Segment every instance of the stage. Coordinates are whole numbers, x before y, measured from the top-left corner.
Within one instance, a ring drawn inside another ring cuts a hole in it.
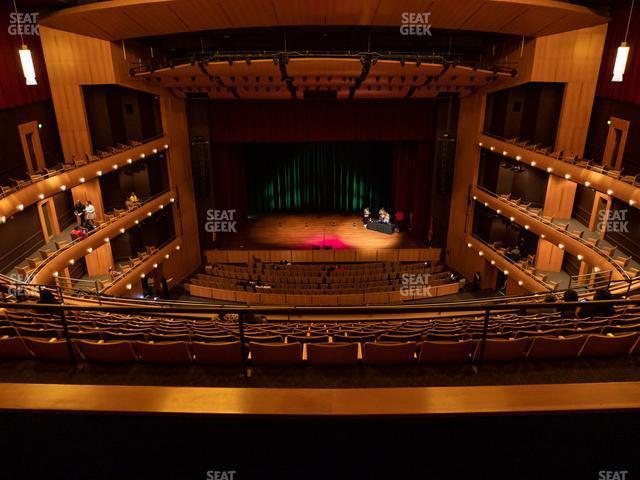
[[[252,216],[240,226],[237,233],[228,233],[218,234],[218,248],[227,249],[310,249],[316,246],[320,248],[329,247],[336,249],[362,249],[407,248],[423,247],[407,232],[388,234],[364,228],[361,216],[341,214],[269,214],[258,216]]]

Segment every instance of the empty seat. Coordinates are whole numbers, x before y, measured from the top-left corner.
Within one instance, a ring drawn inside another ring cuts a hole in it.
[[[368,342],[363,345],[363,363],[366,365],[393,365],[410,364],[414,362],[417,345],[416,342]]]
[[[515,339],[504,339],[494,338],[486,340],[484,355],[484,361],[492,362],[513,361],[522,360],[529,345],[531,340],[527,337],[523,338]],[[479,346],[476,351],[475,358],[476,360],[480,360],[481,347]]]
[[[307,345],[307,361],[310,365],[321,366],[356,365],[358,361],[358,347],[357,343],[311,343]]]
[[[24,339],[20,337],[4,337],[0,339],[0,359],[15,359],[30,358],[34,356],[28,348]]]
[[[281,343],[284,339],[279,335],[244,335],[245,342],[269,343]]]
[[[186,343],[181,341],[177,342],[164,342],[160,343],[142,342],[137,341],[134,345],[140,359],[145,362],[164,364],[187,364],[191,362],[191,355]]]
[[[421,346],[418,357],[418,363],[423,364],[434,364],[463,363],[469,361],[472,357],[475,348],[477,344],[477,340],[465,340],[457,342],[441,341],[424,341]]]
[[[293,343],[263,343],[251,342],[249,346],[251,353],[251,358],[254,365],[300,365],[302,362],[302,344],[297,342]]]
[[[238,365],[242,363],[242,347],[240,341],[231,341],[229,342],[208,343],[202,342],[193,342],[191,345],[195,363],[219,365]]]
[[[409,341],[419,342],[422,338],[422,334],[420,333],[403,334],[399,333],[385,333],[380,336],[380,341],[387,342],[411,342]]]
[[[640,333],[628,333],[615,336],[610,334],[606,335],[595,334],[588,336],[580,353],[580,357],[606,357],[621,356],[629,354],[631,349],[638,340]]]
[[[84,340],[77,340],[75,343],[86,360],[90,362],[105,363],[117,363],[136,362],[138,358],[131,342],[127,341],[95,342]]]
[[[333,335],[333,342],[352,343],[358,343],[375,342],[375,335],[351,335],[347,336],[343,335]]]
[[[541,336],[534,338],[527,354],[527,359],[532,360],[539,360],[562,359],[576,358],[585,341],[586,335],[573,335],[569,337],[557,337]]]
[[[59,341],[53,339],[51,341],[35,338],[26,338],[25,340],[28,348],[33,352],[36,358],[44,360],[57,361],[71,361],[70,354],[68,349],[66,340]]]
[[[294,342],[307,343],[309,344],[314,343],[328,343],[330,338],[326,335],[313,335],[309,336],[301,335],[287,335],[287,341],[290,343]]]

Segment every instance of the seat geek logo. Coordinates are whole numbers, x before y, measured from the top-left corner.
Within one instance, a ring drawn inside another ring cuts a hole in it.
[[[9,19],[8,34],[14,36],[18,35],[27,36],[39,36],[38,12],[28,13],[19,13],[13,12],[9,14]]]
[[[206,215],[205,231],[209,233],[217,233],[226,232],[237,233],[236,226],[238,222],[234,220],[236,211],[235,209],[227,210],[220,210],[208,209]]]
[[[401,15],[401,22],[400,31],[401,35],[410,36],[432,36],[431,30],[431,25],[429,22],[430,12],[424,12],[420,13],[416,12],[403,12]]]

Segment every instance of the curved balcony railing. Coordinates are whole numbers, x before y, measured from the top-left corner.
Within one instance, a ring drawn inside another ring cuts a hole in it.
[[[640,177],[630,176],[625,176],[621,172],[613,170],[606,170],[602,166],[593,164],[588,161],[571,156],[562,156],[562,152],[551,152],[547,149],[538,149],[530,148],[514,143],[507,139],[481,132],[479,136],[479,146],[495,152],[514,160],[548,172],[548,173],[585,186],[628,203],[631,206],[640,207]]]
[[[607,253],[579,236],[570,233],[543,216],[535,214],[523,206],[516,204],[481,187],[475,186],[473,192],[475,199],[512,221],[533,232],[542,238],[552,242],[576,256],[580,260],[584,260],[601,271],[612,270],[614,280],[630,280],[631,276]],[[521,217],[526,217],[525,223]]]
[[[10,217],[19,213],[27,207],[55,194],[69,189],[98,177],[106,173],[128,165],[168,148],[168,137],[162,136],[125,150],[117,151],[102,158],[97,158],[89,163],[76,164],[73,168],[64,169],[54,175],[47,175],[36,181],[25,181],[21,188],[6,192],[4,197],[0,199],[0,223],[6,223]]]
[[[120,234],[138,224],[143,219],[156,213],[167,205],[175,201],[176,197],[176,190],[170,190],[154,196],[138,206],[124,212],[93,230],[86,237],[72,241],[52,254],[41,262],[27,278],[27,283],[46,284],[77,259],[84,256]]]

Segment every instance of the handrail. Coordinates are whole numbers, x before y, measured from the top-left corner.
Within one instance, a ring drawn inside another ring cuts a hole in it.
[[[549,153],[546,148],[541,150],[528,148],[515,142],[511,139],[487,132],[480,132],[480,135],[508,144],[509,146],[518,148],[535,155],[542,157],[535,168],[542,169],[540,161],[549,162],[559,162],[559,166],[568,170],[573,173],[573,177],[565,177],[569,180],[575,183],[580,183],[575,177],[579,177],[586,179],[585,184],[591,188],[615,197],[622,201],[629,201],[629,206],[640,206],[640,175],[636,175],[632,180],[628,179],[619,172],[614,170],[613,171],[618,173],[615,176],[610,174],[603,165],[597,165],[596,168],[588,162],[584,163],[586,159],[573,161],[565,160],[561,154],[555,155]],[[606,180],[617,182],[622,190],[627,195],[622,195],[617,187],[615,191],[614,190],[598,184]],[[599,175],[605,178],[599,178],[595,179],[583,174],[582,170]],[[517,161],[524,161],[517,157],[507,151],[506,156]],[[546,170],[551,174],[558,177],[561,175],[556,171]],[[491,146],[486,146],[480,141],[481,148],[494,148]]]
[[[394,60],[401,61],[418,59],[425,63],[437,63],[448,65],[462,66],[514,76],[517,69],[498,65],[491,65],[476,61],[463,59],[459,54],[444,54],[440,52],[378,52],[374,51],[360,52],[330,51],[317,51],[309,50],[304,52],[275,50],[222,52],[218,51],[194,51],[191,56],[173,59],[159,58],[149,62],[135,62],[130,69],[130,76],[142,75],[155,72],[162,69],[173,68],[180,65],[192,64],[196,62],[200,63],[253,60],[272,60],[277,61],[281,58],[349,58],[358,59],[365,57],[377,60]]]
[[[545,219],[541,216],[534,216],[527,210],[522,210],[518,208],[517,210],[523,213],[533,220],[539,221],[539,222],[552,228],[567,238],[577,241],[584,246],[586,246],[595,253],[604,258],[627,280],[632,280],[627,271],[622,267],[609,255],[600,251],[596,245],[591,244],[581,237],[576,237],[569,235],[566,231],[559,228],[552,222]],[[476,185],[475,188],[510,206],[514,206],[507,200],[505,200],[495,193],[490,191],[482,186]]]
[[[90,231],[86,237],[78,238],[70,242],[54,252],[36,266],[26,279],[30,283],[33,279],[42,269],[45,266],[62,253],[86,239],[92,236],[94,236],[113,222],[117,221],[132,213],[137,211],[145,206],[150,202],[166,194],[171,191],[171,188],[148,198],[134,207],[125,211],[121,214],[108,221],[104,222],[99,226]]]
[[[486,246],[495,253],[515,267],[520,271],[525,274],[532,279],[536,281],[541,285],[547,289],[551,291],[547,285],[542,281],[536,278],[535,276],[524,270],[512,259],[504,255],[500,252],[495,249],[493,245],[489,243],[475,234],[470,235],[476,240]]]

